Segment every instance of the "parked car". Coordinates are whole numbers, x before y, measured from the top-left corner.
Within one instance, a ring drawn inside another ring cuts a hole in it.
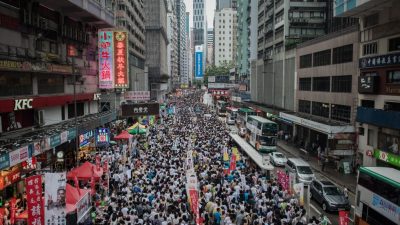
[[[268,155],[270,155],[270,159],[271,163],[275,166],[285,166],[285,165],[287,161],[287,159],[285,155],[279,152],[273,152]]]
[[[309,185],[315,178],[315,176],[309,164],[302,159],[300,158],[288,158],[288,159],[285,165],[285,169],[289,172],[297,174],[296,175],[296,181],[304,183],[304,185]]]
[[[247,131],[246,132],[246,128],[242,127],[239,129],[239,136],[244,137],[245,136]]]
[[[227,116],[226,119],[226,123],[229,125],[235,125],[235,119],[230,116]]]
[[[321,204],[324,211],[333,211],[346,210],[350,210],[350,204],[348,200],[340,189],[331,182],[329,181],[318,180],[314,180],[310,186],[310,198],[314,199],[317,203]]]

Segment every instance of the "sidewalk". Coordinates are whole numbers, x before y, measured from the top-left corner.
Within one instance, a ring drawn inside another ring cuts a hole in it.
[[[348,191],[354,194],[355,194],[356,188],[357,183],[356,185],[357,178],[355,174],[346,174],[340,173],[332,168],[330,167],[325,168],[325,171],[321,171],[321,166],[318,165],[318,160],[314,157],[310,157],[309,160],[305,160],[309,163],[313,170],[317,171],[330,179],[337,184],[343,187],[344,185],[348,190]],[[284,151],[290,154],[291,155],[287,155],[287,157],[297,157],[304,158],[305,156],[306,155],[297,148],[279,139],[276,146],[280,148]]]

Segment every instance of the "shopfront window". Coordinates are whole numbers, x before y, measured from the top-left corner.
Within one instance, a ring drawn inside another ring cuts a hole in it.
[[[0,75],[0,96],[14,96],[27,95],[31,95],[33,94],[33,90],[32,79],[31,75],[27,73],[17,73],[1,72]]]
[[[378,148],[383,151],[391,153],[396,155],[400,155],[399,152],[399,148],[398,144],[399,144],[400,135],[397,131],[397,134],[394,133],[390,134],[380,132],[378,136]]]
[[[64,78],[62,75],[46,74],[39,74],[38,77],[38,93],[41,94],[49,94],[64,93]]]

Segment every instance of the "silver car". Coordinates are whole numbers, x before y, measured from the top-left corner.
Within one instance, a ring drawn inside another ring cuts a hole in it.
[[[285,155],[279,152],[273,152],[268,155],[270,155],[270,159],[271,163],[275,166],[285,166],[285,165],[287,161],[287,159]]]

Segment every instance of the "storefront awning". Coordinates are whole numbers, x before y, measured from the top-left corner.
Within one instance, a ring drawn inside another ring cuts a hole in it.
[[[281,112],[279,115],[281,118],[292,122],[292,123],[303,126],[308,128],[328,135],[328,139],[332,139],[336,137],[334,136],[340,133],[354,133],[355,131],[354,126],[350,125],[344,125],[334,124],[336,125],[327,124],[300,117],[299,115],[286,113]]]

